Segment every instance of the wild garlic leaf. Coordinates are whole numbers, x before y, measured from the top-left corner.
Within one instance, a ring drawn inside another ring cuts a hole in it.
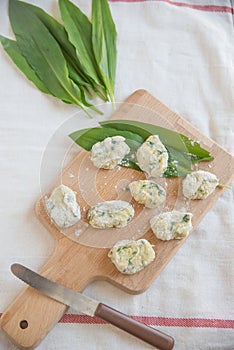
[[[84,106],[85,106],[91,109],[97,113],[101,115],[103,115],[103,112],[101,111],[96,107],[92,104],[88,102],[87,102],[84,90],[85,88],[81,86],[80,85],[80,90],[81,100]]]
[[[115,128],[103,128],[97,127],[95,128],[89,128],[76,131],[69,135],[73,140],[76,143],[84,149],[90,151],[93,145],[98,142],[103,141],[105,138],[115,136],[121,136],[125,137],[125,141],[130,148],[130,152],[124,158],[120,163],[121,166],[128,167],[142,172],[142,171],[137,164],[137,161],[135,156],[137,149],[141,146],[145,139],[139,135],[128,131],[113,129]],[[168,163],[168,167],[164,174],[164,177],[173,177],[182,176],[187,174],[191,172],[191,163],[190,158],[186,158],[180,151],[167,147],[169,158]]]
[[[16,65],[33,84],[40,90],[44,93],[51,94],[50,92],[37,75],[24,57],[21,53],[16,41],[7,38],[1,35],[0,36],[0,41],[4,49],[9,56]]]
[[[198,161],[207,160],[212,160],[214,159],[207,150],[203,149],[198,142],[193,141],[186,136],[180,133],[178,133],[169,129],[158,126],[151,124],[130,120],[110,120],[99,123],[104,127],[111,127],[115,128],[119,130],[128,130],[138,134],[146,139],[153,134],[157,134],[164,145],[168,146],[183,152],[191,154],[191,158]]]
[[[110,10],[107,0],[92,0],[92,42],[94,54],[98,65],[101,76],[111,101],[114,103],[114,90],[116,69],[117,53],[116,44],[116,40],[117,34],[115,26]]]
[[[126,155],[120,165],[141,171],[137,164],[137,160],[135,156],[137,150],[149,136],[155,133],[154,125],[143,123],[126,120],[111,120],[109,121],[100,122],[101,127],[91,128],[76,131],[69,135],[77,144],[88,151],[90,151],[93,145],[98,142],[103,140],[107,137],[115,136],[119,135],[125,137],[125,142],[130,146],[130,153]],[[199,152],[204,153],[206,157],[197,156],[184,151],[184,145],[180,143],[176,144],[176,133],[181,143],[181,135],[173,131],[174,138],[170,139],[170,136],[172,131],[168,129],[159,127],[158,131],[163,131],[164,139],[169,140],[169,142],[164,144],[167,150],[169,158],[168,159],[168,166],[163,175],[165,177],[171,177],[184,176],[192,172],[192,165],[195,161],[210,160],[214,158],[205,150],[199,148]],[[144,128],[140,128],[139,124],[144,124]]]
[[[166,170],[163,174],[163,177],[176,177],[185,176],[193,171],[189,168],[179,164],[176,165],[172,163],[169,160],[168,165],[168,166]]]
[[[191,166],[192,164],[190,157],[186,154],[178,150],[174,149],[171,147],[165,146],[167,150],[168,154],[168,166],[166,170],[163,175],[165,177],[173,177],[184,176],[192,172]]]
[[[77,56],[81,65],[83,71],[93,82],[93,83],[102,88],[103,88],[103,84],[99,76],[97,64],[94,55],[92,44],[92,26],[89,20],[85,14],[76,6],[68,0],[59,0],[59,5],[62,19],[67,33],[70,41],[74,46],[76,50]],[[105,95],[105,101],[107,98]]]
[[[139,135],[144,139],[144,142],[152,133],[135,123],[137,123],[137,122],[130,120],[107,120],[99,123],[104,128],[114,128],[118,130],[127,130]]]
[[[142,172],[142,171],[137,164],[126,156],[126,157],[123,158],[119,164],[120,165],[124,167],[125,167],[135,170]]]
[[[176,166],[177,162],[180,164],[180,165],[191,168],[191,166],[192,164],[190,155],[184,152],[182,152],[169,146],[165,146],[169,155],[170,155],[169,158],[170,160],[170,156],[173,161],[172,161]]]
[[[76,143],[83,148],[88,151],[90,151],[93,145],[98,142],[103,141],[105,138],[115,136],[121,136],[125,137],[126,143],[129,143],[130,148],[134,146],[136,149],[142,144],[143,140],[140,136],[127,131],[121,131],[111,128],[104,128],[97,127],[93,128],[89,128],[75,131],[68,136]]]
[[[81,99],[81,94],[80,90],[69,77],[68,70],[65,59],[57,42],[43,23],[36,15],[32,13],[28,7],[27,3],[20,2],[16,0],[9,0],[9,15],[12,28],[17,40],[17,43],[22,53],[28,62],[45,85],[52,94],[65,102],[79,105],[87,114],[91,116],[87,110]]]

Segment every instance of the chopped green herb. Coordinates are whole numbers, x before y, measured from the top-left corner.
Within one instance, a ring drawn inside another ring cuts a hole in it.
[[[163,190],[159,189],[158,192],[159,197],[160,196],[164,196],[165,194],[165,192]]]
[[[185,222],[189,222],[190,221],[190,217],[187,213],[183,218],[184,223]]]

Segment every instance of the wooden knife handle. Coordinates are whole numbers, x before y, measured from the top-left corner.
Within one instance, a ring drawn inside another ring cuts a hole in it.
[[[129,333],[153,346],[154,346],[161,350],[169,350],[173,349],[174,343],[174,339],[170,336],[162,332],[137,321],[122,313],[104,304],[100,303],[97,308],[95,315],[96,316]]]

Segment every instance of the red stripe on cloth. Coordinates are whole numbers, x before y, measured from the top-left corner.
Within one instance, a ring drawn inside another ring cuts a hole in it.
[[[199,328],[229,328],[234,329],[234,320],[216,319],[191,318],[176,318],[144,316],[130,316],[134,319],[149,325],[156,326],[180,327]],[[66,323],[89,324],[105,324],[106,322],[99,318],[84,315],[72,314],[65,314],[60,321],[60,323]]]
[[[179,327],[192,328],[213,328],[234,329],[234,320],[216,319],[192,318],[180,318],[164,317],[142,316],[130,316],[137,321],[142,322],[148,325],[155,326]],[[106,324],[105,321],[97,317],[93,317],[85,315],[73,314],[65,314],[59,322],[66,324],[94,324],[92,325]],[[2,315],[0,312],[0,319]]]
[[[153,0],[155,1],[162,2],[179,7],[185,7],[197,10],[211,12],[222,12],[234,14],[234,10],[232,7],[215,5],[201,5],[191,4],[180,2],[176,2],[169,0]],[[109,0],[109,2],[126,2],[130,3],[143,2],[154,1],[152,0]]]

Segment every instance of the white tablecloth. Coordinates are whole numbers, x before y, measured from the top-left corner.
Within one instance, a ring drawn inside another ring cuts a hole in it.
[[[116,89],[116,101],[121,102],[134,91],[140,88],[146,89],[185,118],[231,153],[233,152],[234,71],[233,20],[233,1],[224,0],[130,1],[111,1],[110,5],[118,33],[118,59]],[[77,107],[65,104],[39,92],[17,69],[1,48],[0,75],[0,126],[0,159],[1,163],[0,182],[0,218],[1,222],[0,255],[0,314],[24,287],[10,272],[9,268],[12,262],[20,262],[36,270],[44,264],[52,252],[54,243],[52,238],[36,218],[33,207],[40,194],[59,174],[58,160],[70,144],[66,134],[66,123],[77,111]],[[233,221],[233,191],[227,189],[159,277],[144,294],[131,296],[103,281],[93,283],[85,289],[85,293],[130,315],[144,318],[146,322],[172,335],[176,340],[175,350],[234,350],[234,308]],[[70,317],[57,324],[39,346],[37,350],[113,349],[138,350],[152,348],[109,325],[99,324],[88,324],[73,310],[69,310]],[[0,0],[0,34],[12,36],[7,13],[7,0]],[[27,0],[37,5],[59,18],[57,0]],[[0,350],[12,350],[17,348],[0,331]],[[81,115],[77,120],[77,127],[92,126],[95,122]],[[92,1],[74,0],[89,15]]]

